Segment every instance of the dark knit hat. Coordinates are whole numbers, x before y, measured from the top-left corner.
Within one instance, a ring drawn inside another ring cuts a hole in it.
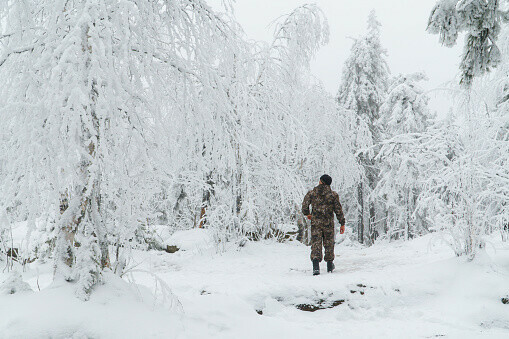
[[[325,174],[320,177],[320,179],[322,182],[322,183],[330,186],[332,182],[332,178],[329,175]]]

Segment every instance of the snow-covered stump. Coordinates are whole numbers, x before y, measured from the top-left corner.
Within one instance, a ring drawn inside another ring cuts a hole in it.
[[[188,230],[179,231],[172,233],[170,228],[166,226],[157,226],[157,235],[160,240],[162,249],[168,253],[172,254],[181,251],[203,251],[214,247],[214,239],[212,230],[201,228],[195,228]]]

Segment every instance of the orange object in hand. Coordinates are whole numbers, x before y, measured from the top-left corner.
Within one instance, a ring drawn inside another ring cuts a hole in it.
[[[313,218],[311,217],[313,216],[309,215],[306,217],[310,220]]]
[[[340,234],[344,234],[345,230],[345,225],[342,225],[340,228]]]

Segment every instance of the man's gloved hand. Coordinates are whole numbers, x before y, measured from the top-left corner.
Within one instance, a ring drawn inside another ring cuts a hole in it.
[[[340,230],[340,234],[344,234],[345,230],[345,225],[341,225]]]
[[[312,215],[307,215],[307,217],[310,221],[312,219]]]

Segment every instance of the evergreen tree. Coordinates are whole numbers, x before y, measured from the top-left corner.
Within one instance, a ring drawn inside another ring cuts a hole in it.
[[[366,35],[354,41],[349,58],[346,60],[343,70],[342,80],[337,97],[339,104],[345,108],[356,113],[357,117],[356,129],[357,133],[355,149],[358,153],[358,160],[364,169],[364,173],[358,185],[357,190],[358,215],[357,220],[358,236],[359,242],[363,243],[367,239],[371,244],[376,214],[374,202],[370,202],[370,195],[377,182],[378,172],[375,166],[373,151],[365,151],[365,147],[378,143],[381,134],[375,122],[379,119],[379,111],[388,89],[389,68],[385,59],[387,54],[380,41],[380,25],[373,10],[368,17],[368,30]]]

